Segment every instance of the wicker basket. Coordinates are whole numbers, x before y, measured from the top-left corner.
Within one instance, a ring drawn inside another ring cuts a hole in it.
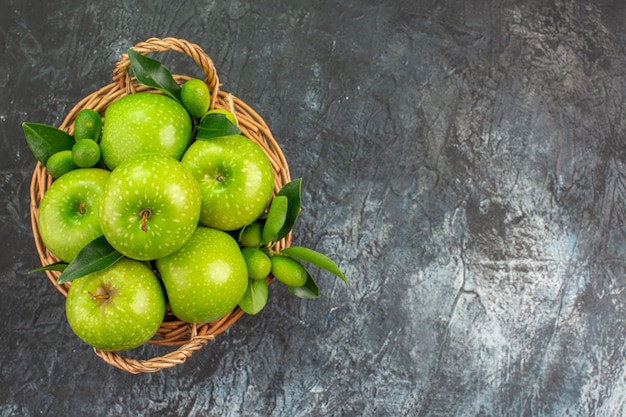
[[[266,123],[253,109],[237,98],[221,90],[214,64],[207,54],[197,45],[181,39],[169,38],[151,38],[132,47],[141,54],[173,50],[188,55],[204,71],[205,81],[211,92],[211,108],[219,108],[231,110],[235,113],[242,134],[261,146],[272,163],[275,176],[274,190],[276,192],[290,180],[289,168],[282,152]],[[179,320],[168,311],[159,331],[148,343],[172,348],[166,355],[146,359],[136,359],[123,356],[116,352],[94,349],[95,354],[107,363],[118,368],[131,373],[155,372],[181,364],[195,352],[233,325],[244,313],[238,307],[222,318],[213,322],[202,324],[190,324]],[[136,92],[150,90],[146,86],[139,84],[129,71],[130,63],[127,54],[123,54],[113,71],[113,82],[105,86],[84,98],[74,106],[59,127],[73,135],[73,122],[78,112],[85,108],[94,109],[102,115],[110,104],[121,97]],[[38,162],[33,173],[30,188],[31,205],[30,210],[31,222],[35,243],[42,265],[46,265],[59,261],[47,249],[41,239],[38,228],[38,208],[44,194],[53,181],[44,167]],[[71,283],[57,284],[60,272],[46,271],[47,277],[59,292],[66,297]],[[291,233],[277,244],[277,249],[284,249],[290,245]],[[179,83],[192,78],[184,75],[173,74],[174,79]]]

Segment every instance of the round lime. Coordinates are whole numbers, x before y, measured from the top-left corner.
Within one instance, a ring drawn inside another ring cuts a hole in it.
[[[72,149],[72,158],[76,166],[83,168],[94,167],[100,159],[101,153],[100,148],[97,142],[91,139],[79,139],[74,145]]]
[[[260,250],[256,248],[242,248],[242,254],[246,263],[249,278],[254,279],[265,279],[271,273],[272,264],[268,256]]]
[[[195,118],[201,118],[209,109],[211,97],[208,86],[202,80],[193,78],[187,81],[181,86],[181,101],[188,112]]]

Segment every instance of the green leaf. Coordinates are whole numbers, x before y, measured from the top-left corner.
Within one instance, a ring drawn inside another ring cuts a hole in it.
[[[196,138],[198,140],[209,140],[218,137],[237,135],[241,134],[241,130],[235,125],[222,113],[208,113],[200,120],[197,131]]]
[[[71,150],[75,142],[73,138],[66,132],[58,128],[43,124],[37,123],[25,122],[21,124],[29,147],[36,159],[44,165],[45,165],[49,157],[60,151]]]
[[[282,239],[292,230],[301,211],[301,187],[302,179],[298,178],[291,181],[282,187],[277,194],[277,196],[285,196],[288,200],[288,210],[284,224],[276,237],[276,241],[280,241]]]
[[[293,246],[289,248],[283,249],[280,253],[289,257],[306,262],[332,273],[342,279],[345,283],[349,285],[348,281],[335,262],[323,254],[308,248],[299,246]]]
[[[254,315],[261,311],[266,305],[268,298],[268,288],[265,280],[250,279],[247,289],[239,303],[239,307],[247,314]]]
[[[290,293],[295,296],[300,298],[307,299],[315,299],[319,297],[319,291],[318,287],[310,273],[309,274],[307,270],[307,280],[303,286],[299,287],[287,287]]]
[[[276,242],[278,234],[282,228],[285,222],[288,208],[288,200],[286,196],[276,196],[271,203],[263,229],[262,234],[262,240],[261,244],[264,245],[270,242]]]
[[[39,267],[28,271],[28,274],[45,271],[51,270],[52,271],[64,271],[68,265],[67,263],[60,261],[48,265]]]
[[[149,87],[156,88],[181,103],[180,92],[180,87],[173,77],[170,71],[157,60],[148,57],[137,52],[130,47],[127,52],[130,61],[131,67],[138,81],[143,84]]]
[[[97,272],[108,268],[124,256],[116,251],[108,242],[104,236],[100,236],[89,243],[80,251],[75,259],[71,262],[60,276],[57,282],[60,284],[80,278],[94,272]]]

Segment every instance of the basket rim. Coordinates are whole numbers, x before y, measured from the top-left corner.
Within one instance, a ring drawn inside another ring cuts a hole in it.
[[[192,56],[195,62],[208,66],[203,68],[208,81],[216,84],[208,86],[212,93],[210,109],[219,108],[229,110],[235,114],[242,135],[254,141],[263,149],[271,163],[274,174],[274,193],[291,180],[288,164],[283,152],[263,118],[248,104],[229,93],[219,88],[217,74],[211,60],[201,48],[184,40],[169,38],[162,39],[151,38],[134,46],[142,53],[155,52],[171,49],[188,54],[199,54],[204,56]],[[183,322],[175,318],[169,310],[157,334],[147,343],[177,348],[167,354],[147,359],[136,359],[125,356],[126,352],[104,351],[94,348],[94,353],[108,364],[130,373],[154,372],[183,363],[195,352],[229,328],[245,314],[239,307],[235,307],[232,311],[218,320],[209,323],[193,324]],[[124,96],[144,91],[159,92],[138,82],[136,78],[129,75],[128,66],[124,57],[115,66],[113,81],[79,100],[65,116],[58,128],[73,135],[73,122],[78,112],[84,108],[90,108],[103,114],[110,103]],[[30,217],[34,243],[42,265],[47,265],[59,261],[46,247],[41,238],[38,228],[38,209],[43,196],[54,181],[42,164],[37,162],[33,170],[30,185]],[[56,283],[61,272],[45,270],[48,279],[65,298],[72,283],[60,284]],[[278,250],[288,248],[291,244],[292,232],[275,245]],[[171,74],[179,84],[192,77],[179,74]],[[267,280],[268,284],[272,281],[271,275]],[[215,78],[210,78],[213,71]]]

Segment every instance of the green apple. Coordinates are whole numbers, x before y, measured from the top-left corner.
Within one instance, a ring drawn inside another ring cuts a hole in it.
[[[102,232],[110,244],[123,255],[138,260],[153,260],[170,254],[181,248],[192,235],[197,226],[201,207],[200,191],[197,183],[186,167],[180,162],[168,156],[157,154],[142,154],[123,163],[112,171],[103,191],[99,213]]]
[[[192,122],[188,113],[182,105],[168,96],[145,92],[127,95],[113,102],[105,111],[103,132],[100,145],[103,161],[111,171],[118,165],[138,154],[155,152],[165,154],[179,160],[189,145],[192,134]]]
[[[99,218],[99,202],[106,182],[110,175],[109,171],[97,168],[74,169],[54,181],[43,197],[39,208],[38,219],[38,227],[41,238],[48,250],[61,260],[68,263],[74,259],[80,250],[92,240],[102,235]]]
[[[171,255],[156,260],[156,267],[160,274],[167,293],[171,310],[179,319],[191,323],[203,323],[215,320],[225,315],[238,305],[248,286],[248,277],[246,263],[235,239],[227,233],[219,230],[199,226],[185,246]]]
[[[274,176],[271,164],[264,151],[253,141],[241,135],[234,135],[207,140],[198,140],[191,145],[182,158],[182,163],[189,168],[199,184],[202,197],[202,204],[200,223],[206,226],[226,231],[233,231],[253,222],[263,213],[273,193]]]
[[[145,343],[155,335],[164,317],[166,309],[165,295],[160,281],[151,269],[144,263],[126,258],[122,258],[107,269],[84,276],[72,282],[66,301],[66,314],[69,325],[76,335],[87,344],[102,350],[120,351],[135,348]]]

